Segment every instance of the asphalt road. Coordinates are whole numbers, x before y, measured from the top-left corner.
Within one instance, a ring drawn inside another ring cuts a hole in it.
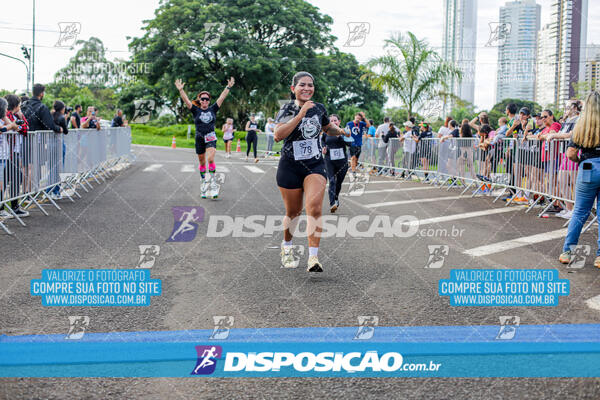
[[[326,271],[315,277],[305,271],[306,256],[297,269],[280,269],[279,257],[280,233],[252,238],[206,237],[207,224],[201,222],[196,238],[190,242],[166,242],[173,227],[172,206],[202,206],[206,219],[211,216],[283,215],[284,209],[275,181],[276,162],[264,160],[257,164],[245,162],[237,155],[227,160],[219,153],[217,168],[227,167],[219,200],[202,200],[195,156],[191,150],[134,146],[137,161],[75,202],[60,200],[61,211],[49,209],[49,217],[34,210],[24,229],[11,220],[12,237],[0,232],[0,311],[0,335],[64,334],[69,330],[68,315],[90,316],[89,332],[119,332],[200,329],[213,329],[213,315],[227,315],[235,317],[234,328],[311,327],[357,326],[357,316],[377,315],[381,326],[499,325],[499,316],[518,315],[522,324],[567,324],[600,323],[600,312],[587,306],[585,301],[600,294],[600,271],[592,266],[592,255],[583,269],[567,268],[557,262],[563,240],[552,236],[563,227],[564,220],[537,218],[534,212],[525,215],[523,207],[491,203],[493,198],[460,196],[458,188],[449,191],[414,182],[372,176],[362,196],[342,196],[339,216],[414,216],[420,220],[456,215],[461,218],[424,225],[429,229],[407,238],[377,236],[373,238],[334,237],[322,239],[319,257]],[[315,379],[57,379],[0,379],[0,398],[296,398],[454,398],[600,398],[600,380],[579,378],[545,379],[448,379],[418,378],[391,379],[341,378]],[[40,277],[42,269],[79,268],[134,268],[139,260],[139,245],[159,245],[161,249],[151,275],[162,280],[163,292],[149,307],[42,307],[39,297],[29,295],[29,280]],[[556,268],[571,284],[571,292],[555,307],[450,307],[448,298],[438,296],[438,279],[447,278],[451,268]],[[448,245],[448,253],[441,268],[426,268],[431,245]],[[596,248],[596,232],[584,233],[580,243]],[[306,239],[296,239],[293,243],[307,246]],[[483,215],[469,217],[467,213],[480,211]],[[504,252],[498,243],[513,246]]]

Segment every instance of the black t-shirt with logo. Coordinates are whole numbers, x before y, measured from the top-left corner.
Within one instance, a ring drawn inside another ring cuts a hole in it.
[[[311,139],[317,139],[317,143],[319,150],[313,160],[317,160],[322,159],[319,136],[324,126],[329,125],[329,118],[326,110],[322,103],[314,103],[313,107],[307,110],[305,117],[284,140],[282,151],[282,158],[294,160],[294,155],[293,142]],[[277,124],[289,122],[292,119],[300,112],[300,108],[293,102],[289,102],[282,106],[275,120]],[[305,162],[310,160],[304,160]]]
[[[199,134],[203,136],[214,131],[215,130],[216,114],[219,109],[218,104],[214,103],[205,110],[203,110],[195,105],[192,105],[191,111],[194,118],[194,122],[196,127],[196,134]]]

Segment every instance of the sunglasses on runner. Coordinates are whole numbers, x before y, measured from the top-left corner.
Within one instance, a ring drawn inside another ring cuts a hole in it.
[[[209,101],[210,99],[211,98],[206,98],[204,97],[199,99],[202,101]]]

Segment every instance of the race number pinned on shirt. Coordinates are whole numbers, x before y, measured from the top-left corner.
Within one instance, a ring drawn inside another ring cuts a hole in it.
[[[294,160],[304,160],[309,159],[314,157],[318,154],[318,150],[317,139],[309,139],[305,140],[293,141]]]
[[[209,132],[211,133],[207,133],[204,137],[204,139],[206,143],[218,140],[215,132]]]
[[[333,148],[335,149],[330,149],[330,159],[333,160],[339,160],[344,158],[344,150],[341,148]]]

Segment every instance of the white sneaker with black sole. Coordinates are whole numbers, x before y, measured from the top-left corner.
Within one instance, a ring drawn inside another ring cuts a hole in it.
[[[322,266],[319,261],[317,256],[309,256],[307,270],[309,272],[323,272],[323,270]]]

